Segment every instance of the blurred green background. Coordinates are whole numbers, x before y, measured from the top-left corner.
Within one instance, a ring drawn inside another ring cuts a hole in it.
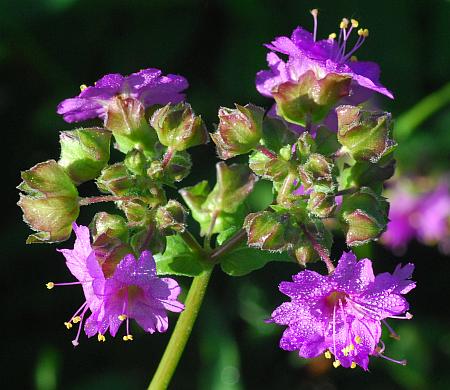
[[[370,28],[370,38],[358,53],[358,58],[378,61],[382,68],[382,80],[396,95],[396,101],[380,98],[378,104],[398,117],[421,99],[449,81],[450,38],[450,2],[442,0],[313,1],[253,0],[202,1],[36,0],[0,0],[0,110],[2,129],[4,194],[1,239],[2,310],[1,381],[6,388],[49,390],[56,389],[143,389],[148,383],[171,334],[145,335],[136,330],[134,343],[123,343],[120,338],[101,343],[83,338],[76,350],[69,341],[74,337],[62,326],[81,302],[81,291],[75,287],[48,292],[44,285],[48,280],[69,281],[70,276],[54,246],[39,245],[24,246],[29,231],[21,219],[16,186],[20,181],[19,173],[40,161],[59,157],[58,131],[73,128],[54,113],[57,103],[78,93],[79,84],[90,84],[105,74],[113,72],[128,74],[146,67],[157,67],[168,73],[180,73],[190,81],[188,99],[212,129],[218,107],[251,102],[269,107],[270,101],[258,95],[254,86],[255,72],[266,67],[264,43],[279,35],[287,35],[299,24],[309,28],[313,25],[308,9],[320,8],[319,35],[323,37],[334,31],[342,16],[358,18],[362,26]],[[418,286],[410,295],[414,320],[392,323],[402,337],[401,341],[388,341],[388,356],[408,359],[410,365],[401,367],[380,359],[372,359],[370,374],[358,370],[332,369],[330,363],[320,359],[309,364],[292,354],[280,350],[277,346],[282,328],[262,322],[284,298],[277,290],[277,284],[299,270],[294,264],[271,263],[261,272],[233,279],[216,270],[196,327],[172,383],[172,389],[338,389],[342,388],[389,389],[450,389],[450,282],[450,261],[433,248],[413,243],[401,259],[416,262]],[[421,125],[399,148],[399,164],[402,171],[441,172],[449,168],[450,132],[450,111],[448,106]],[[214,175],[215,149],[211,145],[194,148],[194,172],[181,185],[189,185]],[[377,271],[391,271],[399,259],[379,245],[373,248]],[[81,213],[80,222],[88,224],[93,210]],[[338,241],[334,249],[337,255],[344,247]],[[190,280],[179,278],[186,290]],[[94,187],[85,187],[86,193],[92,193]]]

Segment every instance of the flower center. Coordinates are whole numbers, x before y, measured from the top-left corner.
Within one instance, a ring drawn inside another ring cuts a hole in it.
[[[326,305],[331,309],[341,300],[342,303],[345,303],[346,298],[346,294],[343,292],[338,291],[334,291],[328,295],[325,299]]]

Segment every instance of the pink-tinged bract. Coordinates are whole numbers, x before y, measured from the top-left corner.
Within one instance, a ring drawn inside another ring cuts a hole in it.
[[[293,282],[281,282],[279,288],[281,292],[291,298],[290,302],[283,303],[273,312],[270,321],[287,327],[280,341],[280,348],[290,351],[297,351],[301,357],[312,358],[324,353],[327,358],[334,354],[334,367],[341,366],[354,368],[358,365],[367,371],[370,355],[386,357],[382,354],[381,329],[381,322],[386,324],[385,319],[390,318],[410,319],[411,315],[407,312],[409,305],[403,296],[416,286],[410,279],[414,268],[412,264],[397,267],[393,274],[383,273],[375,276],[369,259],[357,260],[352,252],[344,252],[339,261],[337,268],[329,275],[325,276],[309,270],[303,271],[292,277]]]
[[[161,70],[153,68],[148,68],[132,74],[128,76],[123,76],[120,74],[109,74],[104,76],[93,85],[95,86],[84,87],[79,95],[75,97],[63,100],[57,107],[57,113],[63,115],[65,122],[77,122],[98,117],[104,119],[109,103],[114,97],[120,95],[134,98],[140,100],[144,107],[148,107],[157,104],[164,105],[168,103],[176,104],[186,99],[183,91],[188,88],[188,82],[183,76],[170,74],[164,77]]]
[[[168,328],[168,322],[167,311],[180,312],[184,309],[184,305],[176,300],[181,290],[177,282],[170,278],[159,278],[156,273],[156,264],[150,251],[143,251],[137,261],[131,253],[124,257],[118,265],[112,277],[105,280],[100,277],[99,282],[94,282],[94,291],[102,300],[101,304],[85,322],[85,332],[90,337],[96,334],[103,336],[108,330],[114,338],[122,322],[126,322],[126,334],[125,339],[130,336],[129,329],[129,319],[133,319],[148,333],[165,332]]]

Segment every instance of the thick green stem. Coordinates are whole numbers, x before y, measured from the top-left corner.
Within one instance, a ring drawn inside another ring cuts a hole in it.
[[[164,390],[168,387],[175,370],[183,352],[187,342],[201,306],[213,269],[212,267],[194,278],[185,302],[185,310],[181,313],[159,365],[147,390]]]
[[[450,83],[448,83],[440,89],[427,96],[397,119],[394,132],[395,138],[399,141],[405,140],[413,131],[417,127],[433,114],[450,103]]]

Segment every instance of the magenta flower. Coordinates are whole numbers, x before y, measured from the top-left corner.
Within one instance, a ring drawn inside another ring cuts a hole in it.
[[[265,47],[271,50],[266,57],[270,69],[259,71],[256,77],[257,90],[264,96],[272,97],[272,92],[276,90],[280,84],[287,82],[297,82],[304,73],[312,70],[319,81],[329,74],[337,74],[351,77],[352,81],[350,96],[353,104],[360,103],[368,99],[373,91],[393,98],[393,94],[379,82],[380,69],[376,63],[356,60],[354,53],[361,47],[368,35],[368,29],[359,29],[357,33],[358,37],[353,47],[349,47],[349,40],[352,35],[352,31],[358,27],[358,23],[354,18],[350,21],[345,18],[341,21],[339,35],[332,34],[326,39],[317,41],[317,10],[310,11],[314,18],[314,33],[311,33],[298,26],[293,32],[290,38],[285,36],[278,37]],[[288,56],[286,62],[275,53],[280,53]]]
[[[406,364],[406,361],[397,361],[383,355],[384,345],[381,340],[381,321],[385,324],[394,336],[396,335],[386,322],[386,318],[410,319],[412,316],[407,312],[409,305],[403,296],[415,287],[415,282],[409,280],[414,268],[412,264],[397,267],[393,274],[385,273],[374,276],[371,262],[368,258],[358,261],[352,252],[344,252],[334,272],[326,277],[308,269],[293,276],[293,282],[281,282],[279,287],[280,291],[291,298],[291,302],[285,302],[274,311],[269,321],[288,326],[280,341],[280,347],[285,350],[298,352],[301,357],[312,358],[324,353],[327,359],[334,355],[333,365],[354,368],[358,365],[367,371],[370,355],[379,356],[401,364]]]
[[[112,98],[118,95],[122,95],[135,98],[141,101],[146,108],[157,103],[163,105],[170,103],[175,104],[184,100],[185,96],[182,91],[188,88],[188,82],[184,77],[177,75],[170,74],[166,76],[162,76],[162,72],[154,68],[149,68],[127,76],[123,76],[119,74],[109,74],[103,77],[92,86],[81,86],[81,92],[78,96],[64,100],[57,106],[57,113],[63,115],[65,122],[77,122],[98,117],[104,119],[107,108]]]
[[[387,226],[387,231],[381,236],[381,242],[396,252],[400,253],[405,250],[409,242],[415,238],[424,243],[429,245],[437,243],[441,251],[445,253],[449,252],[450,244],[450,195],[449,186],[447,182],[443,180],[435,186],[431,186],[427,181],[416,177],[414,180],[410,181],[403,180],[398,182],[387,191],[387,196],[390,203],[389,217],[390,221]],[[420,188],[420,192],[416,191]]]
[[[170,278],[159,278],[156,273],[156,265],[150,251],[143,251],[138,260],[131,254],[124,257],[118,265],[112,277],[105,280],[100,272],[94,282],[94,291],[102,300],[101,305],[92,311],[92,315],[86,320],[85,331],[89,338],[97,333],[99,341],[103,341],[107,329],[114,338],[122,322],[126,322],[126,335],[122,338],[126,340],[132,340],[132,336],[129,331],[129,319],[133,319],[148,333],[165,332],[168,328],[168,322],[167,311],[180,312],[184,309],[184,305],[176,300],[181,290],[177,282]]]
[[[79,226],[73,222],[73,229],[76,235],[76,238],[73,249],[62,249],[57,251],[62,253],[66,259],[66,264],[72,274],[79,282],[59,283],[55,283],[51,282],[47,283],[47,288],[51,289],[55,286],[64,286],[81,284],[85,297],[85,301],[76,312],[72,315],[68,321],[64,323],[69,330],[74,324],[80,323],[76,337],[72,342],[74,346],[77,346],[84,318],[88,309],[94,311],[98,309],[103,301],[95,294],[93,283],[95,278],[98,284],[103,276],[101,268],[96,259],[95,254],[91,247],[89,229],[85,226]]]
[[[131,254],[125,256],[117,266],[111,278],[105,278],[102,267],[91,246],[88,226],[79,226],[74,223],[73,228],[76,235],[76,240],[73,249],[65,249],[59,250],[65,257],[67,266],[79,282],[59,283],[47,282],[47,288],[51,289],[55,286],[82,285],[85,297],[85,301],[64,325],[69,329],[75,324],[79,323],[78,331],[76,337],[72,342],[77,347],[84,320],[88,309],[93,313],[85,320],[84,331],[90,337],[98,333],[98,341],[105,341],[105,333],[109,327],[110,334],[114,337],[122,323],[126,321],[126,336],[122,337],[125,341],[133,339],[129,331],[129,319],[135,319],[144,330],[151,333],[167,331],[168,321],[166,311],[180,312],[184,309],[184,305],[176,300],[181,290],[177,282],[169,278],[158,278],[154,259],[149,251],[144,251],[137,261]]]

